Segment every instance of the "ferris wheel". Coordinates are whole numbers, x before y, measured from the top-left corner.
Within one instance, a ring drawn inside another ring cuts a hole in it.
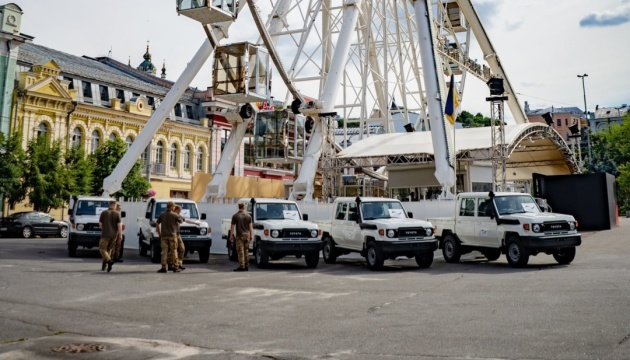
[[[283,138],[258,153],[264,162],[285,161],[299,162],[301,166],[291,197],[312,200],[314,179],[321,160],[341,149],[329,138],[341,118],[345,130],[350,122],[358,123],[360,137],[369,135],[371,126],[381,127],[385,132],[431,130],[435,149],[436,169],[443,174],[437,178],[445,186],[452,186],[454,153],[452,135],[454,125],[444,118],[448,79],[453,78],[459,99],[464,99],[465,82],[471,76],[485,82],[494,77],[503,78],[511,112],[517,124],[527,121],[507,77],[470,0],[239,0],[177,0],[178,13],[200,22],[208,38],[173,88],[173,99],[187,86],[206,59],[214,52],[213,85],[215,95],[236,102],[240,107],[226,114],[233,128],[205,197],[223,197],[228,177],[248,128],[254,120],[257,110],[252,104],[277,98],[292,106],[283,130]],[[469,54],[474,45],[482,49],[485,65],[471,60]],[[261,123],[265,129],[280,129],[277,118]],[[237,44],[226,42],[231,38],[243,39],[244,34],[250,37]],[[155,127],[155,132],[167,116],[158,114],[159,107],[153,117],[163,117]],[[144,148],[140,133],[136,143],[140,153]],[[375,177],[382,176],[367,167],[364,173]],[[162,103],[169,110],[168,95]]]

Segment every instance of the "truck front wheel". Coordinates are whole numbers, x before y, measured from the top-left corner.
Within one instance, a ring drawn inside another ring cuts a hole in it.
[[[227,248],[228,252],[228,257],[230,261],[234,262],[238,261],[238,256],[237,252],[235,248],[235,243],[234,239],[233,241],[228,240]]]
[[[256,264],[258,268],[263,268],[267,267],[269,260],[269,255],[267,251],[263,249],[261,245],[260,244],[256,244],[255,251],[255,258]]]
[[[337,262],[336,261],[337,256],[335,246],[332,239],[333,238],[327,237],[324,239],[324,243],[322,252],[325,263],[329,264],[333,264]]]
[[[459,262],[461,255],[459,248],[459,245],[453,235],[447,235],[444,240],[442,247],[442,252],[444,258],[447,263],[455,263]]]
[[[368,246],[366,258],[368,267],[371,270],[378,270],[382,268],[384,263],[384,257],[381,251],[379,250],[374,242],[369,242]]]
[[[417,264],[420,268],[428,268],[432,265],[434,256],[433,257],[433,252],[425,252],[427,253],[418,254],[415,256],[415,260]]]
[[[305,254],[305,258],[306,264],[308,268],[316,268],[319,262],[319,250],[318,252],[314,252],[308,253]]]
[[[78,245],[69,242],[68,245],[68,251],[69,257],[76,257],[77,255],[77,251]]]
[[[576,254],[576,249],[575,247],[571,247],[569,248],[565,248],[557,251],[552,254],[554,258],[559,264],[564,265],[570,264],[574,259]]]
[[[200,263],[208,263],[210,254],[210,248],[209,246],[205,246],[200,250],[198,250],[199,255],[199,259]]]
[[[507,247],[507,252],[506,256],[509,264],[513,267],[518,268],[526,266],[528,262],[529,258],[529,253],[527,249],[523,246],[519,238],[515,236],[509,236],[506,243]]]
[[[489,249],[491,250],[487,250],[483,251],[483,255],[490,261],[494,261],[498,259],[500,257],[501,253],[501,251],[497,249]]]
[[[161,245],[156,241],[152,241],[151,244],[151,259],[152,263],[161,263]]]

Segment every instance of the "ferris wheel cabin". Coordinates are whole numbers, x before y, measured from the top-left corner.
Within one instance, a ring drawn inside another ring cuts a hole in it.
[[[237,103],[246,103],[266,101],[271,95],[270,55],[264,48],[246,42],[219,46],[215,50],[213,70],[213,87],[215,96]]]
[[[232,21],[236,18],[236,0],[176,0],[177,4],[177,10],[178,14],[186,16],[195,20],[203,24],[209,24]]]

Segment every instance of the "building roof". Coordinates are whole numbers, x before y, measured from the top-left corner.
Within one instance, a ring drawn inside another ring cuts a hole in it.
[[[594,118],[597,119],[619,118],[623,117],[627,115],[630,109],[626,103],[620,107],[602,107],[598,108],[595,112]]]
[[[541,109],[537,109],[531,110],[527,112],[527,115],[542,115],[548,112],[554,114],[564,114],[568,113],[578,115],[580,115],[584,113],[584,111],[577,107],[555,107],[551,106],[553,107],[549,107]]]
[[[31,66],[49,60],[54,60],[60,67],[63,75],[74,76],[84,79],[96,81],[132,90],[140,91],[159,96],[165,96],[170,88],[160,84],[157,80],[163,80],[158,78],[153,82],[131,75],[127,72],[123,72],[119,68],[109,65],[110,63],[102,62],[92,58],[73,55],[67,53],[31,43],[26,43],[19,46],[18,62]]]
[[[564,173],[577,171],[577,162],[565,141],[556,131],[543,124],[537,123],[522,124],[505,126],[505,139],[509,156],[507,162],[512,171],[516,168],[521,168],[522,173],[535,171],[543,166],[553,167],[551,173]],[[423,132],[399,133],[390,133],[368,137],[350,146],[339,153],[335,158],[343,162],[351,160],[361,166],[408,166],[425,164],[433,161],[434,149],[431,132]],[[491,136],[491,127],[481,127],[477,128],[455,129],[455,148],[458,158],[469,161],[488,161],[492,159]]]

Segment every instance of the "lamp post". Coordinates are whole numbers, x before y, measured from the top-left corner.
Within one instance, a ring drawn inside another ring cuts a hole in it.
[[[585,87],[585,83],[584,79],[588,76],[588,74],[585,74],[581,75],[577,75],[578,78],[581,78],[583,87],[584,107],[584,112],[587,122],[587,142],[588,152],[589,162],[591,161],[592,157],[591,149],[590,134],[590,121],[588,117],[587,104],[586,100]]]

